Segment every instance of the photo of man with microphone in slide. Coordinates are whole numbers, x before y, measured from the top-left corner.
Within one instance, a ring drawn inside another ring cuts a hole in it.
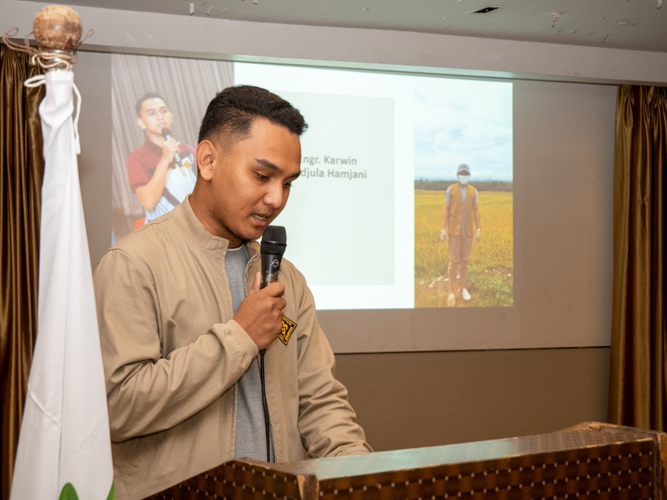
[[[112,225],[111,244],[115,243],[131,232],[177,207],[193,189],[197,175],[197,166],[194,152],[197,141],[197,132],[209,101],[219,91],[234,84],[234,64],[229,62],[124,54],[111,54],[111,83]]]
[[[173,117],[164,98],[156,92],[148,92],[138,99],[136,104],[137,124],[145,132],[145,140],[141,145],[130,153],[127,159],[127,174],[130,187],[137,196],[145,210],[144,224],[168,212],[183,201],[188,194],[192,192],[196,179],[196,167],[193,147],[185,144],[181,144],[170,135]]]

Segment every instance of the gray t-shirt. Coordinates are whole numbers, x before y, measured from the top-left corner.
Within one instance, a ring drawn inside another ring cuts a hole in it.
[[[238,380],[236,387],[237,397],[236,430],[234,458],[251,458],[265,461],[267,457],[266,446],[266,435],[264,413],[262,402],[260,373],[258,362],[255,358],[244,375]],[[227,251],[225,262],[226,272],[232,296],[233,310],[234,315],[245,296],[245,288],[244,284],[245,270],[249,261],[249,257],[245,243],[239,247]],[[275,454],[271,436],[271,461],[275,462]]]
[[[465,234],[466,207],[466,200],[468,191],[467,186],[461,186],[460,192],[461,194],[463,209],[462,215],[461,230],[461,234]],[[445,200],[448,204],[451,200],[451,184],[447,189],[446,194]],[[473,206],[478,203],[478,195],[477,191],[474,187],[474,195]]]

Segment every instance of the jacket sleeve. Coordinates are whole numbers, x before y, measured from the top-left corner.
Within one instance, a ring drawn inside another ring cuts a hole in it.
[[[117,442],[171,428],[197,413],[215,401],[241,377],[258,352],[256,345],[241,327],[233,320],[223,324],[215,324],[192,344],[178,348],[163,356],[158,318],[160,305],[150,272],[123,250],[113,249],[106,253],[95,272],[94,281],[112,441]]]
[[[332,350],[317,320],[313,296],[301,274],[295,269],[295,290],[299,291],[297,297],[300,301],[298,324],[304,326],[298,338],[299,417],[298,426],[304,448],[311,458],[365,453],[374,451],[366,442],[364,431],[356,422],[356,415],[348,401],[346,388],[334,377],[335,359]]]

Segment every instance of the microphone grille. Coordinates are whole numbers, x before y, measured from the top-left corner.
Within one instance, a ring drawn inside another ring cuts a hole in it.
[[[275,226],[269,225],[264,230],[262,238],[261,247],[262,252],[278,254],[284,253],[286,245],[286,229],[282,226]]]

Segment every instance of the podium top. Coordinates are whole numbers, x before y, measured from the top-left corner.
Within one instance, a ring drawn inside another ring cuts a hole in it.
[[[295,475],[313,475],[322,480],[381,473],[391,471],[488,460],[557,452],[646,440],[655,442],[661,433],[633,428],[599,423],[583,423],[572,428],[547,434],[420,448],[316,459],[294,462],[270,464],[271,469]],[[242,461],[268,465],[260,461],[244,460]]]
[[[150,500],[234,499],[335,500],[382,499],[417,500],[431,498],[466,497],[480,499],[518,498],[534,499],[575,497],[657,499],[667,498],[665,483],[665,467],[667,452],[667,435],[663,433],[598,423],[584,423],[568,429],[547,434],[442,446],[317,459],[277,464],[247,459],[234,460],[153,495]]]

